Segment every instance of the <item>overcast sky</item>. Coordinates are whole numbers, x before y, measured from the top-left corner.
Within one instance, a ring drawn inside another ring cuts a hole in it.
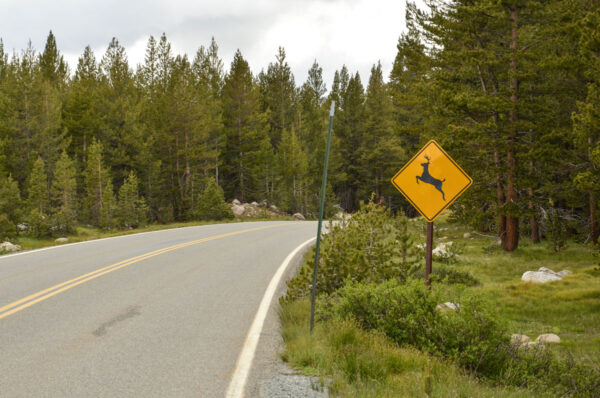
[[[345,64],[351,72],[358,71],[366,87],[371,66],[380,60],[387,80],[396,53],[397,40],[404,28],[404,0],[187,0],[95,0],[0,0],[0,36],[3,40],[6,51],[25,49],[30,38],[36,51],[42,51],[50,29],[55,34],[59,48],[73,70],[85,46],[90,45],[100,59],[112,37],[116,37],[126,49],[131,67],[143,62],[146,44],[150,34],[158,38],[164,31],[177,54],[186,53],[192,58],[199,46],[209,44],[212,36],[216,39],[225,68],[229,68],[235,50],[239,48],[249,63],[254,75],[274,61],[278,47],[283,45],[298,86],[306,80],[307,72],[315,58],[323,68],[324,77],[329,89],[334,72]]]

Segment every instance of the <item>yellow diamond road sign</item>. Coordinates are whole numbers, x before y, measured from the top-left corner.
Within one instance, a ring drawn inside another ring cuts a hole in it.
[[[470,187],[473,181],[441,147],[435,140],[430,140],[392,179],[392,183],[425,218],[428,222],[432,221],[455,201],[466,189]]]

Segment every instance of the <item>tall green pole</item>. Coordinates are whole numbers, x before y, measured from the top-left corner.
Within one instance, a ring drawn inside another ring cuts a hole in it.
[[[335,106],[335,101],[332,101],[330,112],[327,141],[326,148],[322,181],[320,203],[319,218],[315,254],[315,258],[313,274],[310,321],[310,330],[313,331],[316,295],[317,273],[319,259],[320,245],[325,199],[326,193],[327,173],[331,140],[332,128]]]

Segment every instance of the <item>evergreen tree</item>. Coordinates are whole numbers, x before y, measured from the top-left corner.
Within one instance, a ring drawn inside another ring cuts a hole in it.
[[[64,233],[68,233],[72,231],[76,220],[77,196],[76,170],[74,161],[64,151],[56,164],[54,174],[51,191],[52,202],[53,202],[55,225],[58,231]]]
[[[281,181],[278,195],[280,207],[288,212],[293,213],[300,212],[305,213],[306,175],[308,167],[307,158],[297,137],[293,129],[289,132],[283,131],[278,154],[278,168],[281,174]]]
[[[275,63],[270,63],[266,73],[260,72],[259,79],[261,91],[261,97],[264,111],[269,110],[270,137],[273,146],[277,148],[282,137],[283,130],[289,130],[293,126],[294,122],[296,95],[296,90],[294,78],[291,69],[286,61],[286,54],[283,47],[279,47]]]
[[[42,215],[49,214],[48,209],[49,198],[48,179],[45,168],[45,164],[42,158],[38,157],[34,163],[30,174],[27,180],[27,199],[29,208],[35,210]]]
[[[233,214],[229,204],[225,201],[223,189],[217,185],[214,179],[210,178],[198,200],[198,210],[196,216],[201,220],[220,220],[233,218]]]
[[[108,230],[112,229],[117,226],[117,221],[115,218],[117,211],[117,205],[114,193],[114,191],[112,182],[109,178],[103,188],[102,197],[102,206],[100,209],[99,226],[104,229]]]
[[[21,197],[18,183],[9,175],[2,179],[0,186],[0,215],[5,215],[9,221],[15,224],[21,220]]]
[[[228,196],[235,197],[242,201],[254,198],[256,191],[256,177],[253,173],[256,169],[257,157],[262,140],[268,133],[267,118],[266,114],[260,112],[258,100],[258,91],[247,62],[238,49],[234,56],[229,74],[226,76],[223,91],[223,116],[226,138],[227,139],[224,154],[224,164],[223,171],[224,181],[223,185]]]
[[[87,213],[88,220],[97,225],[102,225],[101,216],[108,214],[112,214],[112,210],[102,213],[105,206],[104,200],[106,195],[110,199],[111,194],[115,198],[112,189],[112,182],[108,171],[104,166],[102,157],[103,145],[94,140],[88,148],[86,167],[84,174],[86,193],[86,204],[81,213]],[[106,188],[110,183],[110,189]]]
[[[143,198],[139,198],[139,181],[134,172],[131,171],[119,190],[118,197],[118,208],[119,224],[127,228],[136,228],[145,225],[147,218],[147,207]]]

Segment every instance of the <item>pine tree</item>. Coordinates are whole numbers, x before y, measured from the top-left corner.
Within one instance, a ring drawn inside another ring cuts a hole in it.
[[[41,215],[49,214],[48,209],[49,198],[48,179],[45,169],[45,164],[42,158],[38,157],[34,163],[26,184],[27,188],[27,200],[30,209],[35,210]]]
[[[126,228],[136,228],[145,225],[147,218],[147,207],[143,198],[139,198],[139,181],[134,172],[131,171],[119,190],[118,197],[118,215],[120,225]]]
[[[86,193],[85,207],[82,209],[82,213],[87,213],[88,219],[96,225],[102,225],[101,217],[103,210],[106,206],[104,202],[105,194],[109,200],[112,193],[112,182],[108,171],[104,166],[102,157],[103,145],[94,140],[88,148],[86,167],[84,174]],[[112,214],[112,210],[109,210],[108,213]],[[106,188],[110,183],[110,189]]]
[[[198,200],[198,209],[196,217],[201,220],[220,220],[233,218],[233,214],[229,205],[225,201],[223,189],[217,185],[214,179],[210,178]]]
[[[104,185],[102,195],[102,206],[100,210],[99,225],[102,228],[108,230],[115,228],[117,225],[117,221],[115,217],[117,210],[117,205],[115,197],[114,192],[112,181],[108,179],[107,183]]]
[[[50,30],[43,53],[40,54],[39,59],[39,64],[41,73],[44,79],[55,86],[57,85],[64,84],[68,75],[68,68],[63,56],[59,52],[54,34]]]
[[[0,186],[0,215],[5,215],[9,221],[15,224],[21,220],[21,197],[18,183],[9,175],[2,179]]]
[[[398,164],[407,159],[398,136],[392,100],[388,88],[384,82],[380,63],[372,67],[365,102],[365,110],[366,114],[365,127],[366,133],[360,148],[361,184],[360,197],[368,197],[371,193],[375,193],[375,202],[380,203],[384,200],[384,196],[391,196],[393,187],[388,182],[395,173]]]
[[[270,110],[269,114],[270,134],[272,145],[277,148],[282,137],[283,130],[290,130],[294,123],[296,95],[296,90],[294,78],[290,67],[286,61],[286,54],[283,47],[279,47],[275,63],[270,63],[266,73],[261,72],[259,75],[259,82],[261,90],[261,98],[263,105],[263,111]]]
[[[73,231],[76,220],[77,196],[76,170],[74,161],[64,151],[57,162],[55,168],[51,191],[51,195],[54,209],[54,224],[58,232],[65,234]]]
[[[243,202],[254,197],[256,193],[256,176],[252,173],[256,169],[257,157],[262,140],[268,133],[266,115],[260,112],[258,100],[258,91],[251,72],[247,62],[238,49],[234,57],[229,74],[226,76],[223,91],[223,120],[227,139],[224,153],[223,186],[228,196],[237,198]]]
[[[307,158],[297,137],[293,129],[289,132],[283,130],[282,137],[277,158],[279,171],[281,175],[281,181],[278,190],[279,203],[282,209],[288,212],[293,213],[300,212],[305,213],[306,175],[308,167]]]

